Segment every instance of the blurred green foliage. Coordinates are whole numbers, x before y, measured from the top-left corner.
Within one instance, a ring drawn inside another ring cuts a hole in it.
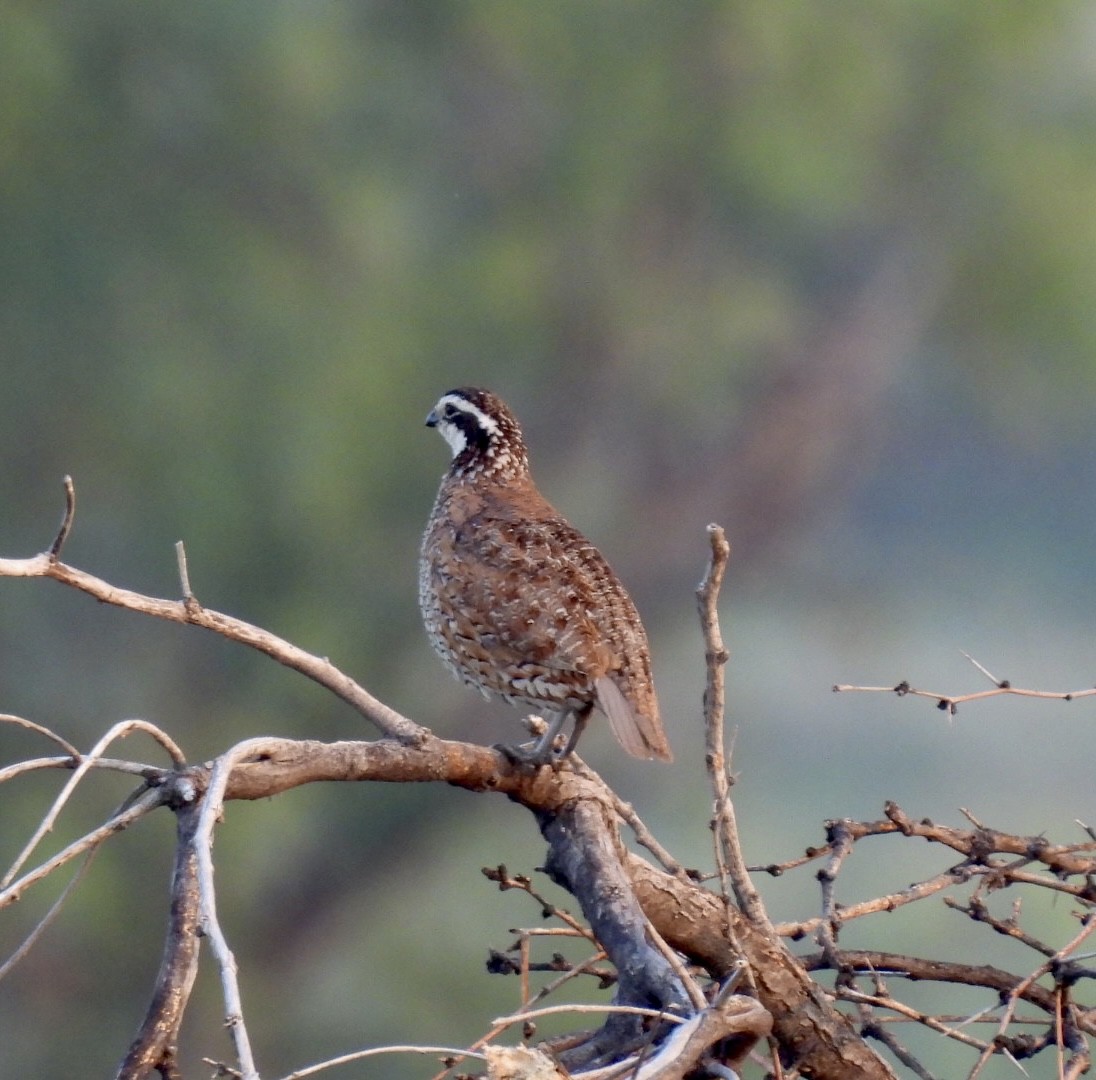
[[[580,2],[272,0],[178,3],[0,3],[0,555],[26,556],[46,546],[61,508],[61,475],[74,475],[80,508],[66,558],[123,586],[175,595],[174,540],[185,539],[197,596],[330,657],[393,705],[446,733],[493,741],[515,721],[451,684],[422,641],[413,594],[417,540],[446,454],[420,422],[441,391],[467,382],[492,385],[524,419],[542,485],[607,551],[646,611],[679,764],[641,775],[593,734],[585,752],[615,780],[687,860],[708,861],[695,725],[700,666],[689,596],[704,556],[703,524],[719,518],[734,541],[732,682],[748,829],[768,860],[816,839],[821,817],[875,812],[885,796],[950,810],[966,797],[1017,818],[990,823],[1034,832],[1084,815],[1081,730],[1031,756],[1033,816],[993,781],[1016,746],[961,729],[946,735],[906,704],[822,699],[832,681],[967,677],[939,659],[984,644],[1035,679],[1084,682],[1091,572],[1096,331],[1096,27],[1087,6],[1073,3]],[[538,837],[509,805],[429,789],[300,791],[257,807],[232,807],[218,844],[221,906],[241,962],[260,1063],[271,1075],[361,1045],[392,1041],[468,1042],[517,1000],[513,986],[481,975],[480,962],[509,927],[538,916],[479,880],[479,863],[538,864]],[[301,679],[223,642],[104,609],[41,582],[0,581],[0,704],[89,746],[115,719],[141,714],[167,728],[196,760],[258,733],[343,738],[366,734],[354,716]],[[0,1073],[43,1078],[109,1075],[139,1021],[156,966],[167,886],[168,826],[158,821],[110,847],[58,924],[0,989]],[[0,792],[1,853],[16,852],[52,790],[40,777]],[[204,973],[183,1060],[222,1054],[216,982]],[[5,761],[43,752],[33,739],[0,726]],[[421,1063],[385,1063],[383,1076],[427,1076]],[[18,916],[30,926],[46,902],[28,895]],[[907,726],[874,740],[880,715]],[[1024,740],[1030,713],[1002,729]]]

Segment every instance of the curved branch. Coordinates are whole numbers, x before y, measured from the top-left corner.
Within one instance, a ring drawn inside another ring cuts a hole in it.
[[[66,474],[63,479],[66,501],[65,509],[59,530],[49,548],[47,553],[52,560],[57,559],[73,525],[75,512],[75,492],[74,483],[71,476]]]
[[[326,659],[316,656],[253,624],[202,606],[191,593],[179,601],[169,601],[118,588],[103,580],[59,561],[58,555],[71,527],[75,503],[75,492],[70,478],[66,477],[66,514],[59,533],[47,551],[28,559],[0,559],[0,577],[46,577],[85,593],[102,602],[167,621],[199,626],[264,653],[325,687],[349,704],[384,735],[409,745],[419,745],[427,730],[385,705]]]
[[[115,724],[100,739],[87,756],[80,755],[72,775],[68,780],[34,833],[7,872],[0,879],[0,889],[5,888],[17,874],[46,834],[52,830],[60,813],[76,788],[112,742],[125,737],[133,731],[141,731],[151,735],[157,742],[167,750],[177,768],[185,766],[185,758],[171,739],[156,726],[139,719],[132,719]]]
[[[19,726],[42,735],[59,746],[68,754],[75,758],[80,756],[75,746],[56,733],[42,725],[13,714],[0,714],[0,722]]]

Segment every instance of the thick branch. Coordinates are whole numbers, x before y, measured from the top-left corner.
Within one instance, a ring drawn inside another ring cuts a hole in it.
[[[860,1038],[850,1021],[833,1006],[784,946],[737,914],[733,928],[736,940],[752,970],[760,1002],[773,1015],[773,1032],[786,1062],[794,1061],[802,1076],[823,1076],[830,1080],[894,1080],[894,1073]],[[628,854],[626,862],[629,878],[645,913],[668,943],[717,975],[732,970],[738,960],[722,930],[727,910],[719,897],[698,886],[662,872],[636,854]]]
[[[579,901],[588,923],[618,972],[617,1004],[663,1009],[685,1016],[692,1011],[689,997],[664,956],[647,939],[647,921],[636,899],[621,860],[621,843],[608,805],[599,799],[586,798],[569,803],[549,814],[540,813],[542,831],[550,846],[545,868],[554,881],[570,891]],[[640,1022],[633,1016],[611,1014],[601,1032],[583,1046],[560,1057],[568,1068],[618,1060],[645,1040]]]
[[[117,1080],[143,1080],[157,1070],[165,1080],[175,1080],[182,1075],[176,1064],[175,1055],[179,1031],[197,971],[200,939],[198,933],[199,896],[194,838],[198,820],[198,808],[192,804],[177,810],[177,839],[171,891],[169,924],[161,966],[146,1017],[117,1073]]]
[[[229,779],[225,799],[261,799],[304,783],[322,780],[370,780],[384,782],[446,782],[475,791],[495,790],[532,810],[548,822],[573,812],[570,808],[586,802],[584,815],[605,812],[612,799],[595,773],[543,769],[532,772],[509,766],[497,752],[475,745],[441,740],[431,736],[417,749],[387,741],[325,743],[285,740],[270,743],[262,760],[238,764]],[[759,999],[774,1016],[774,1033],[789,1059],[794,1056],[806,1075],[893,1080],[893,1073],[864,1043],[848,1020],[835,1010],[782,943],[758,932],[744,918],[736,917],[734,932],[757,981]],[[634,892],[646,916],[669,945],[696,960],[717,978],[726,977],[739,961],[725,934],[726,909],[721,898],[695,884],[661,871],[637,855],[625,852],[621,857],[628,888]],[[186,777],[201,789],[208,780],[208,768],[190,769]],[[583,830],[574,830],[568,839],[575,840]],[[593,924],[596,912],[584,911]]]

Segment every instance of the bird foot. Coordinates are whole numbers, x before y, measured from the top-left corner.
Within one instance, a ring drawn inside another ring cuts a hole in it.
[[[563,740],[561,730],[568,715],[567,711],[562,711],[549,722],[542,717],[534,714],[524,718],[523,723],[535,739],[518,745],[496,744],[492,747],[503,753],[511,763],[536,767],[548,764],[557,769],[573,748],[575,736],[568,743]]]
[[[524,765],[536,768],[545,765],[550,765],[554,768],[558,768],[562,761],[564,756],[554,744],[555,740],[547,745],[543,745],[541,739],[533,742],[515,745],[498,743],[492,745],[492,749],[499,751],[514,765]]]

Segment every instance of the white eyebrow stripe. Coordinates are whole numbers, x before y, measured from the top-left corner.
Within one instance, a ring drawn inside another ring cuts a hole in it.
[[[490,435],[498,435],[500,428],[498,421],[471,402],[457,394],[447,394],[438,402],[438,413],[440,417],[442,407],[446,404],[450,404],[469,415],[475,418],[479,426]]]

